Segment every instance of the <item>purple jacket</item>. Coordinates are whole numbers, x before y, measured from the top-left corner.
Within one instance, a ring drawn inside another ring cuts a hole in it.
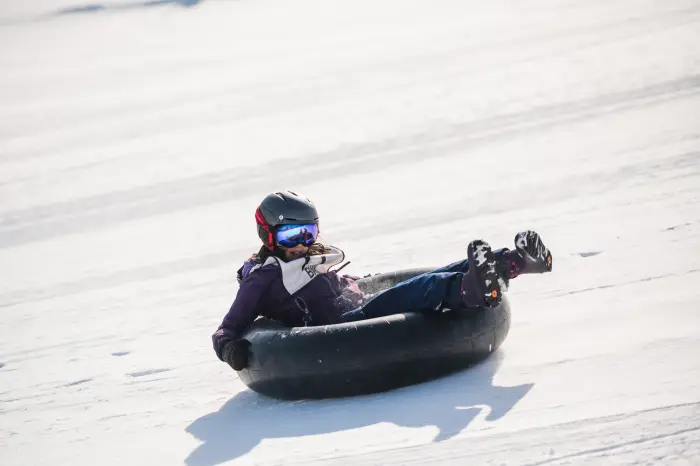
[[[252,258],[245,262],[239,273],[239,290],[233,303],[218,329],[212,337],[215,350],[219,356],[224,342],[238,339],[259,315],[276,320],[288,326],[322,325],[339,323],[341,314],[361,305],[363,297],[353,277],[341,276],[330,269],[342,262],[345,256],[341,250],[331,247],[331,253],[306,257],[287,262],[275,257],[270,257],[262,264],[257,262]]]

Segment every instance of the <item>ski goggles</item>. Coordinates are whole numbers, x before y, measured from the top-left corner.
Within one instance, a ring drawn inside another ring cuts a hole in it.
[[[276,229],[275,237],[278,244],[284,247],[290,248],[299,244],[303,244],[309,246],[315,242],[318,236],[319,229],[317,224],[306,224],[302,225],[282,225]]]

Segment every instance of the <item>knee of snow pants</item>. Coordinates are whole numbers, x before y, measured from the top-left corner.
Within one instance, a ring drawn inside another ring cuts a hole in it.
[[[405,312],[418,311],[440,311],[443,307],[456,308],[464,306],[460,293],[460,288],[463,272],[430,272],[405,281],[393,287],[378,293],[362,306],[347,312],[341,316],[342,321],[347,322],[378,317]]]

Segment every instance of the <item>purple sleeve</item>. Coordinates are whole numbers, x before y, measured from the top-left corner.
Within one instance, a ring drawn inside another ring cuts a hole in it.
[[[218,356],[221,358],[221,352],[226,341],[230,341],[238,339],[242,334],[260,314],[260,306],[261,298],[270,286],[278,271],[270,268],[262,268],[257,271],[249,275],[240,282],[237,295],[229,310],[218,329],[212,336],[214,348]]]

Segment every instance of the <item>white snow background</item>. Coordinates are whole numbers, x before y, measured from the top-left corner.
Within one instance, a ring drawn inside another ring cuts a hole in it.
[[[67,0],[3,1],[0,5],[0,465],[129,465],[452,464],[459,465],[700,464],[700,2],[696,0],[492,0],[287,0],[116,0],[101,4]],[[483,237],[495,247],[510,246],[517,230],[536,229],[554,253],[554,272],[544,276],[524,276],[512,282],[513,327],[501,350],[480,366],[439,380],[386,393],[340,400],[280,402],[250,392],[214,354],[210,338],[236,295],[236,268],[258,245],[252,212],[268,191],[295,189],[317,202],[325,241],[343,248],[352,262],[345,272],[359,274],[442,264],[464,257],[468,241]]]

